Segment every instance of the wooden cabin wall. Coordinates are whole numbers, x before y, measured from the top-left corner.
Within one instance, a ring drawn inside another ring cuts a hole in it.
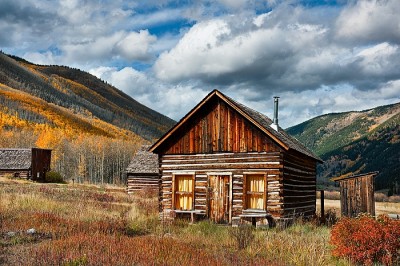
[[[45,180],[45,172],[50,171],[51,161],[51,150],[45,149],[32,148],[32,165],[31,163],[32,169],[32,180]]]
[[[19,178],[24,178],[26,179],[30,177],[30,170],[0,170],[0,176],[2,177],[6,177],[8,176],[15,177],[17,174]]]
[[[233,152],[237,153],[250,152],[280,151],[279,147],[259,129],[252,125],[241,115],[223,102],[219,101],[205,106],[202,111],[197,113],[202,115],[195,118],[193,123],[185,125],[180,136],[173,138],[175,142],[170,143],[164,154],[200,154],[216,152]]]
[[[255,173],[267,173],[267,185],[268,189],[267,202],[267,210],[277,218],[283,213],[282,208],[282,197],[281,199],[282,183],[278,180],[282,179],[282,156],[280,152],[263,152],[261,153],[223,153],[209,154],[187,155],[163,155],[160,160],[161,174],[161,199],[162,209],[166,215],[173,209],[172,202],[172,182],[173,174],[182,173],[192,173],[195,177],[194,209],[203,211],[207,213],[207,200],[208,174],[213,173],[228,173],[232,175],[232,196],[231,205],[232,217],[238,217],[242,212],[244,203],[243,200],[243,180],[244,174]]]
[[[158,174],[140,174],[128,173],[127,176],[127,190],[128,194],[130,194],[143,190],[153,190],[158,192],[160,180]]]
[[[315,214],[316,210],[316,161],[308,157],[295,152],[291,153],[285,153],[284,156],[283,181],[284,209],[285,217],[291,217],[295,215],[303,214],[305,216],[310,216]]]
[[[346,179],[340,181],[341,203],[341,212],[343,216],[351,217],[355,217],[361,213],[368,213],[375,216],[374,184],[374,175],[367,175],[358,177]]]

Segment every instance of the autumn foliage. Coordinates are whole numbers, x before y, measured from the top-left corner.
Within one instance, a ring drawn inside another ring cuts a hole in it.
[[[334,247],[333,252],[332,250],[334,256],[347,258],[356,263],[360,263],[366,265],[371,265],[375,263],[380,263],[388,265],[392,265],[400,263],[400,221],[396,220],[392,220],[387,216],[380,215],[377,219],[370,216],[364,215],[357,218],[342,218],[333,228],[331,232],[331,243]]]

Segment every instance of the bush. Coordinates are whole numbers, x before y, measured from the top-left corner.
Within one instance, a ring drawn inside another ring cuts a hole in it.
[[[398,265],[400,262],[400,221],[396,220],[390,220],[388,216],[379,216],[377,220],[370,216],[362,215],[357,218],[342,218],[333,228],[331,232],[331,244],[335,247],[332,251],[333,255],[337,257],[347,257],[353,262],[367,265],[371,265],[374,263],[379,263],[389,265]]]
[[[394,195],[389,197],[389,202],[391,202],[400,203],[400,195]]]
[[[244,249],[251,244],[251,243],[254,239],[254,235],[253,228],[251,225],[247,225],[243,224],[244,225],[240,225],[237,227],[232,227],[230,231],[230,235],[233,237],[236,242],[238,249],[240,250]]]
[[[329,227],[331,227],[335,224],[337,223],[338,219],[336,212],[334,209],[328,209],[325,214],[325,225]]]
[[[376,202],[386,202],[388,201],[388,197],[383,193],[375,193],[374,196]]]
[[[53,171],[48,171],[50,172],[46,172],[45,178],[45,182],[48,183],[62,183],[64,184],[65,182],[62,177],[60,173]]]

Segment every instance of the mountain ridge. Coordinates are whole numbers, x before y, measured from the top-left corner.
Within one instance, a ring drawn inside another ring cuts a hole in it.
[[[173,125],[175,121],[143,105],[121,91],[88,73],[80,70],[62,66],[51,66],[37,65],[20,58],[0,53],[0,148],[21,148],[34,147],[52,149],[52,162],[51,169],[59,173],[67,180],[74,180],[81,183],[105,183],[124,184],[126,180],[125,170],[136,150],[142,145],[153,141],[158,138]]]
[[[63,66],[51,66],[37,65],[20,58],[16,60],[16,56],[10,57],[6,54],[0,53],[0,83],[15,89],[26,92],[44,100],[69,109],[75,113],[79,113],[94,116],[106,122],[131,131],[145,139],[151,141],[159,137],[176,122],[173,120],[149,108],[138,102],[123,92],[104,82],[92,75],[83,71]]]
[[[400,152],[400,102],[398,103],[381,106],[361,111],[354,111],[328,114],[316,117],[295,126],[288,128],[287,132],[298,139],[323,159],[324,163],[318,167],[318,175],[319,183],[328,184],[330,178],[344,174],[355,174],[373,171],[379,171],[376,181],[376,188],[393,190],[393,188],[397,188],[400,183],[400,168],[399,164]]]

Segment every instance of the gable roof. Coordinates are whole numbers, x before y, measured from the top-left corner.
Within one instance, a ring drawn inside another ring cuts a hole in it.
[[[150,145],[143,145],[137,152],[132,159],[126,170],[127,173],[137,173],[158,174],[159,170],[158,169],[158,155],[153,153],[149,151]]]
[[[30,168],[31,167],[32,159],[32,150],[30,149],[0,149],[0,169],[3,170],[25,170]]]
[[[288,135],[281,127],[278,127],[278,131],[274,130],[270,125],[272,124],[272,120],[265,115],[250,108],[234,100],[217,90],[214,90],[209,94],[186,115],[173,127],[156,142],[151,147],[149,150],[153,152],[167,139],[175,132],[206,103],[216,96],[239,113],[249,121],[272,139],[285,150],[295,150],[316,160],[322,163],[322,160],[292,136]]]

